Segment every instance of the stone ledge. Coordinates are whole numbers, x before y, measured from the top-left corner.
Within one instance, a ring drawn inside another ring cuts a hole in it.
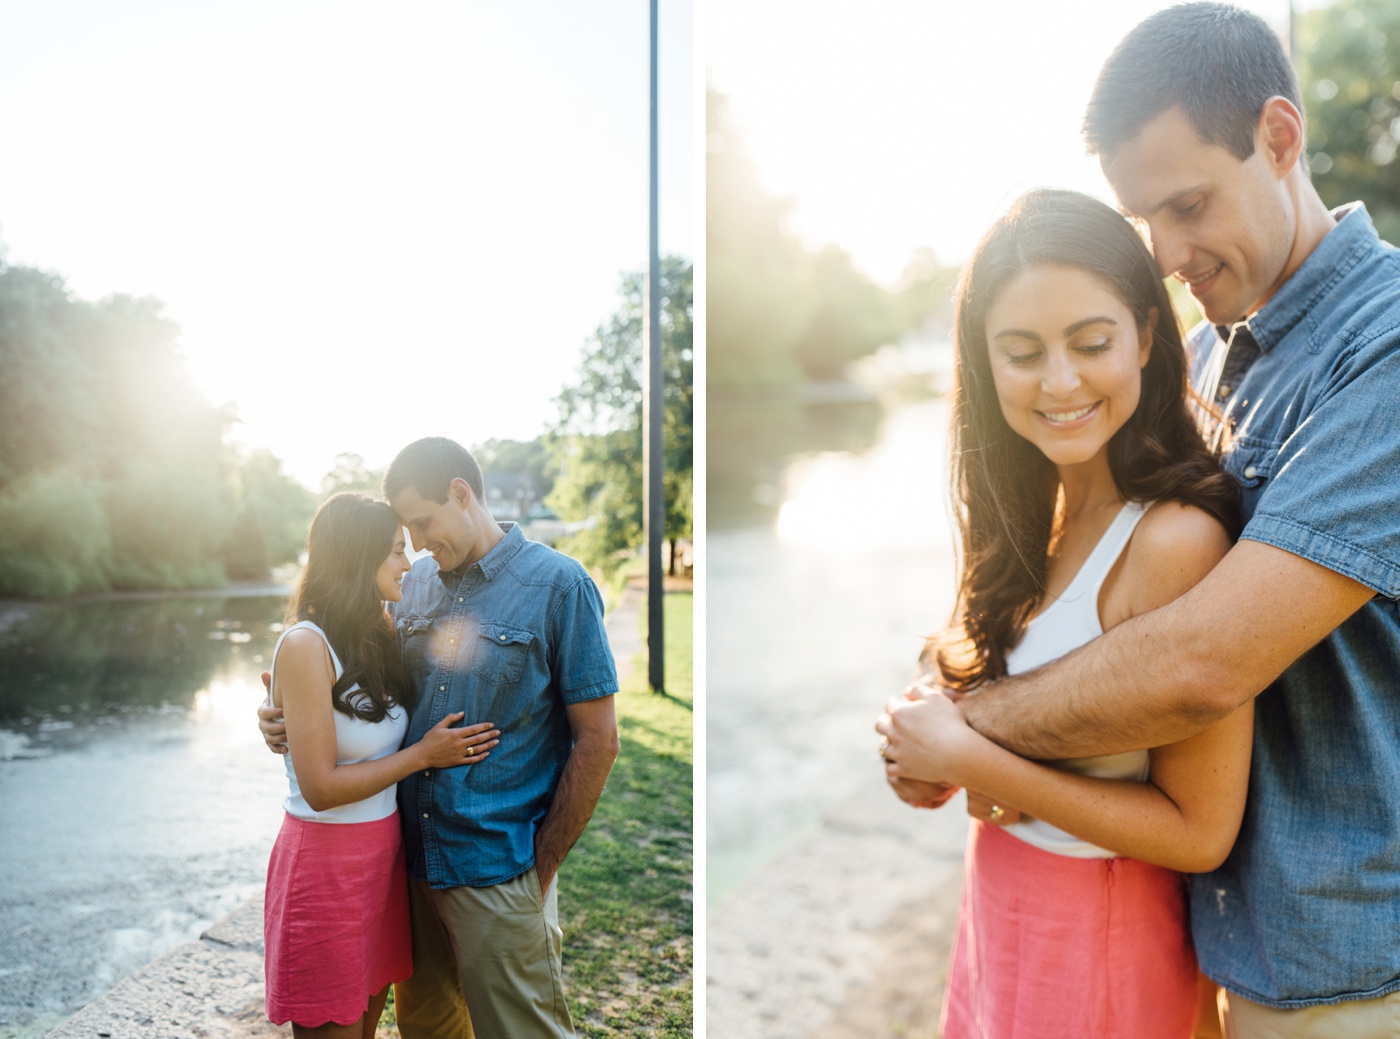
[[[264,1013],[264,978],[261,897],[243,906],[205,931],[198,941],[180,946],[137,971],[50,1033],[48,1039],[268,1039],[291,1036],[291,1026],[273,1026]]]

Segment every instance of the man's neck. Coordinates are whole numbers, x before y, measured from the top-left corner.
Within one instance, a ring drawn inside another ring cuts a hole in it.
[[[1305,174],[1299,169],[1292,175],[1298,178],[1296,186],[1292,192],[1297,216],[1291,248],[1283,270],[1265,298],[1259,301],[1251,313],[1259,309],[1272,298],[1303,264],[1331,230],[1336,227],[1336,221]]]

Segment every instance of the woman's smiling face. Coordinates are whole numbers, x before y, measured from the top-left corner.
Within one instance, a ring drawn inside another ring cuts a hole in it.
[[[1131,312],[1108,283],[1077,267],[1043,264],[1019,274],[1003,289],[987,311],[986,328],[990,365],[1002,413],[1011,429],[1037,446],[1057,466],[1078,465],[1096,458],[1135,411],[1141,394],[1141,371],[1150,354],[1152,326],[1140,329]]]
[[[389,554],[376,570],[376,585],[379,598],[387,601],[398,602],[402,600],[401,584],[402,576],[412,568],[406,557],[406,543],[403,530],[400,526],[395,532]]]

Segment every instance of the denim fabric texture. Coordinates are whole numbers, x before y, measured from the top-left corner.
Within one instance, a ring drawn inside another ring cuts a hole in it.
[[[1204,973],[1235,993],[1267,1006],[1286,1008],[1375,997],[1400,989],[1400,607],[1400,281],[1400,252],[1379,240],[1363,206],[1354,204],[1334,213],[1340,222],[1269,302],[1247,322],[1260,351],[1236,386],[1218,386],[1230,330],[1202,325],[1191,334],[1197,388],[1220,403],[1236,435],[1223,463],[1244,487],[1244,538],[1272,545],[1352,578],[1378,593],[1362,609],[1296,662],[1257,699],[1250,791],[1239,840],[1220,870],[1192,878],[1192,926]]]
[[[565,707],[616,693],[619,684],[604,628],[602,600],[593,581],[579,562],[524,537],[518,525],[503,523],[504,538],[476,563],[459,573],[441,571],[431,557],[418,560],[402,581],[402,599],[392,610],[417,697],[410,713],[407,746],[451,712],[465,711],[464,725],[491,720],[501,732],[499,745],[481,763],[416,773],[399,782],[398,794],[411,874],[436,888],[495,885],[516,877],[534,865],[534,835],[547,810],[573,744]]]

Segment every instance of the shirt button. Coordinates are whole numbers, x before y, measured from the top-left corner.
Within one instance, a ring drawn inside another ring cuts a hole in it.
[[[425,770],[423,774],[426,777],[430,777],[431,773],[431,771],[429,770]]]
[[[1258,475],[1257,468],[1253,465],[1247,465],[1243,471],[1243,476],[1247,479],[1253,479]]]
[[[449,645],[455,645],[455,639],[448,639]]]
[[[428,819],[429,817],[429,813],[425,812],[421,814],[423,819]]]
[[[439,687],[439,691],[445,691],[447,687],[444,685],[440,685]]]
[[[1221,385],[1218,390],[1218,398],[1224,400],[1231,394],[1231,387],[1227,385]]]
[[[503,634],[499,636],[500,641],[504,642],[507,640],[507,636]]]
[[[465,601],[463,597],[458,597],[456,601],[459,603],[463,603]]]

